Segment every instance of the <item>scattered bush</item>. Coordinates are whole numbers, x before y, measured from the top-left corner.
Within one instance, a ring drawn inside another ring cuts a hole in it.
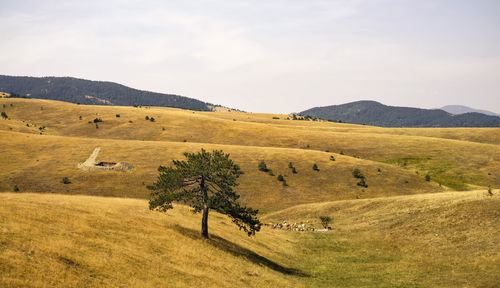
[[[365,178],[361,178],[359,182],[356,184],[359,186],[367,188],[368,186],[365,181]]]
[[[8,119],[8,115],[6,114],[7,113],[2,111],[1,113],[1,117],[4,119]]]
[[[341,150],[339,154],[341,155],[344,155],[344,152],[342,151]]]
[[[288,186],[288,183],[287,185],[286,180],[283,180],[282,183],[283,186]]]
[[[148,119],[152,122],[155,122],[155,118],[154,117],[150,117],[150,119]]]
[[[285,181],[284,180],[284,177],[280,174],[277,176],[277,180],[281,182]]]
[[[264,172],[268,172],[270,171],[267,167],[266,163],[263,161],[261,161],[258,165],[259,172],[260,171]]]
[[[130,123],[133,123],[133,121],[131,120],[127,121]]]
[[[97,129],[99,128],[99,127],[97,123],[95,125],[96,130]]]
[[[116,116],[115,114],[116,118],[120,118],[120,114],[116,114]]]
[[[68,177],[63,177],[61,181],[63,184],[71,184],[71,183]]]
[[[20,190],[18,186],[16,184],[13,189],[14,192],[19,192]]]
[[[431,176],[428,174],[425,175],[425,180],[429,182],[431,180]]]
[[[336,160],[334,156],[332,154],[330,157],[330,161],[335,161]]]
[[[145,120],[149,120],[149,116],[145,116]]]
[[[167,129],[164,127],[162,127],[162,131],[165,131]]]
[[[80,120],[82,120],[82,116],[80,114],[79,119]]]
[[[377,172],[381,173],[381,169],[379,168],[378,167]],[[418,175],[418,170],[417,173]]]
[[[312,167],[313,170],[315,171],[319,171],[319,169],[316,163],[314,163]]]
[[[293,168],[294,167],[292,162],[289,162],[288,166],[289,168]]]
[[[489,196],[493,196],[493,194],[491,186],[488,186],[488,192]]]
[[[365,178],[364,176],[358,168],[355,168],[352,173],[352,175],[356,178],[360,179],[364,179]]]
[[[103,122],[102,119],[98,118],[95,118],[93,121],[93,123],[96,123]]]
[[[281,119],[278,117],[272,117],[272,119]]]
[[[319,218],[323,227],[326,229],[331,221],[332,221],[332,218],[328,216],[320,216]]]
[[[292,172],[293,174],[297,174],[296,168],[294,167],[292,167]]]

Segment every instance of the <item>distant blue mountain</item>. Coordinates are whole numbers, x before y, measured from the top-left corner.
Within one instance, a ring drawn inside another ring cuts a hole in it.
[[[461,105],[449,105],[439,108],[451,114],[457,115],[474,112],[483,114],[491,116],[500,116],[500,114],[485,110],[476,109],[469,107]]]

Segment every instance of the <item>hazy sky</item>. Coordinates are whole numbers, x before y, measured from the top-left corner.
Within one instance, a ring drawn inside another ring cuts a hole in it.
[[[0,74],[38,76],[66,76],[117,82],[134,88],[183,95],[214,103],[254,112],[297,112],[313,107],[370,99],[390,105],[434,108],[449,104],[460,104],[500,112],[500,0],[470,0],[371,0],[361,1],[286,0],[126,1],[45,1],[0,0]]]

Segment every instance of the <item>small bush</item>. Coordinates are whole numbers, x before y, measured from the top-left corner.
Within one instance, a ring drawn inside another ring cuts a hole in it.
[[[103,122],[102,119],[98,118],[95,118],[93,121],[93,123],[96,123]]]
[[[331,221],[332,221],[332,218],[328,216],[320,216],[319,218],[323,227],[326,229]]]
[[[1,117],[4,119],[8,119],[8,115],[6,114],[7,113],[2,111],[1,113]]]
[[[13,189],[14,192],[19,192],[20,190],[18,186],[16,184]]]
[[[276,120],[277,119],[281,119],[278,117],[273,117],[271,118]]]
[[[336,160],[334,156],[332,154],[330,157],[330,161],[335,161]]]
[[[150,119],[148,119],[152,122],[155,122],[155,118],[154,117],[150,117]]]
[[[352,175],[356,178],[360,179],[364,179],[365,178],[364,176],[358,168],[355,168],[352,173]]]
[[[342,151],[341,150],[339,154],[341,155],[344,155],[344,152]]]
[[[133,121],[131,120],[127,121],[130,123],[133,123]]]
[[[289,168],[293,168],[294,167],[292,162],[289,162],[288,166]]]
[[[282,183],[283,186],[288,186],[288,183],[287,185],[286,180],[283,180]]]
[[[120,114],[116,114],[116,116],[115,114],[116,118],[120,118]]]
[[[493,194],[491,186],[488,186],[488,194],[489,196],[493,196]]]
[[[71,184],[71,183],[68,177],[63,177],[61,181],[63,184]]]
[[[319,169],[316,163],[314,165],[313,163],[312,169],[315,171],[319,171]]]
[[[269,172],[269,168],[268,170],[266,163],[263,161],[261,161],[258,165],[259,172],[260,171],[265,172]]]
[[[80,114],[79,119],[80,120],[82,120],[82,116]]]
[[[162,127],[162,131],[165,131],[167,129],[164,127]]]
[[[428,181],[432,180],[431,179],[431,176],[428,174],[425,175],[425,180]]]
[[[297,172],[295,167],[292,168],[292,173],[295,174],[299,173]]]
[[[361,178],[359,182],[356,184],[359,186],[367,188],[368,186],[365,181],[365,178]]]
[[[280,174],[277,176],[277,180],[281,182],[285,181],[284,180],[284,177]]]
[[[381,169],[379,168],[378,167],[377,172],[381,173]],[[418,175],[418,170],[417,173]]]
[[[145,116],[145,120],[149,120],[149,116]]]

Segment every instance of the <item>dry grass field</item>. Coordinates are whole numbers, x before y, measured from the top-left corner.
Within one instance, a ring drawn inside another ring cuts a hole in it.
[[[28,193],[0,193],[0,286],[5,287],[182,287],[186,286],[227,287],[497,287],[499,260],[499,215],[500,198],[498,189],[492,197],[485,191],[457,192],[384,198],[340,201],[328,203],[303,205],[265,216],[265,221],[317,221],[315,216],[325,214],[334,216],[334,230],[326,232],[296,232],[276,230],[266,227],[254,237],[250,238],[237,230],[227,217],[212,212],[209,220],[211,240],[203,240],[199,234],[200,215],[194,215],[184,206],[178,205],[166,214],[149,211],[145,200]]]
[[[289,115],[243,113],[239,112],[203,112],[153,107],[86,106],[47,100],[0,98],[0,110],[8,115],[8,119],[0,119],[0,207],[0,287],[182,287],[187,286],[238,287],[500,287],[500,226],[500,128],[383,128],[322,121],[287,120]],[[266,226],[252,239],[241,232],[224,216],[212,212],[209,224],[211,240],[203,240],[199,235],[200,217],[181,205],[166,214],[147,210],[148,186],[155,181],[158,165],[169,165],[173,159],[182,159],[183,152],[196,152],[201,150],[223,149],[243,170],[237,189],[243,203],[260,210],[264,222],[298,222],[319,227],[319,216],[333,216],[333,230],[325,232],[296,232],[273,229]],[[96,147],[102,147],[97,161],[128,162],[135,168],[129,172],[79,170],[76,165],[85,161]],[[368,187],[359,187],[351,172],[357,168],[364,174]],[[274,174],[258,171],[259,161],[264,161]],[[279,174],[284,175],[287,185],[277,180]],[[291,161],[298,173],[293,173],[288,166]],[[63,184],[62,177],[67,177],[71,183]],[[487,191],[488,185],[493,188],[492,196]],[[320,171],[311,169],[316,163]]]

